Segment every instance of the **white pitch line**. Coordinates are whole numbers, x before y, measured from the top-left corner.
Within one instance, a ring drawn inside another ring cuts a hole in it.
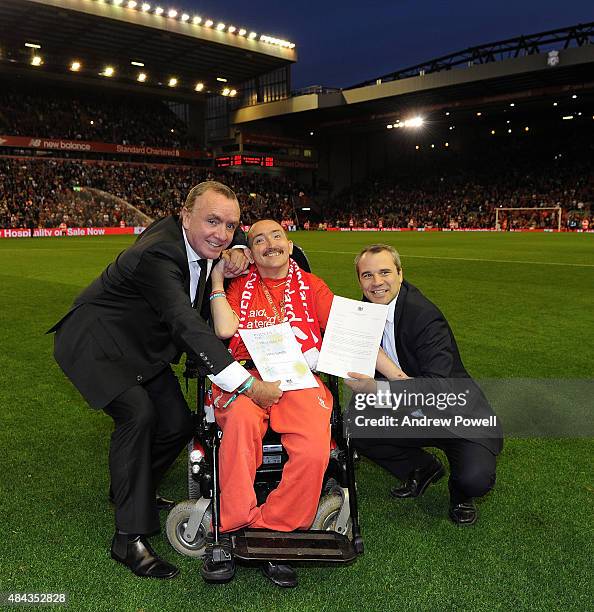
[[[559,262],[545,262],[533,261],[511,260],[503,260],[476,258],[453,257],[449,257],[403,254],[401,251],[400,254],[403,259],[410,258],[436,259],[441,260],[475,261],[476,262],[503,263],[518,264],[541,265],[564,266],[579,267],[594,268],[594,264],[569,263]],[[304,249],[306,253],[344,254],[345,255],[357,255],[359,252],[341,251],[317,250]]]

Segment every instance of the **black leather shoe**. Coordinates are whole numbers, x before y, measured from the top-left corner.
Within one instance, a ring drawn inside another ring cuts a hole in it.
[[[173,565],[158,557],[145,537],[141,535],[133,535],[116,533],[112,541],[111,552],[111,557],[115,560],[129,568],[136,576],[163,579],[169,579],[179,575],[179,569]]]
[[[467,526],[472,525],[477,522],[478,514],[478,510],[472,498],[470,498],[458,503],[451,503],[449,510],[449,517],[456,525]]]
[[[201,569],[201,575],[205,582],[210,583],[225,583],[231,581],[235,574],[235,563],[233,559],[231,540],[229,534],[220,534],[219,539],[219,546],[215,548],[214,541],[212,533],[208,533],[206,541],[206,547],[203,565]]]
[[[390,493],[392,497],[401,499],[408,498],[415,498],[422,495],[430,484],[436,482],[442,478],[445,473],[444,465],[434,456],[429,466],[423,469],[418,468],[413,470],[408,476],[406,480],[401,486],[392,488]]]
[[[262,574],[276,585],[283,588],[292,588],[297,586],[298,582],[296,571],[290,565],[267,562],[262,568]]]
[[[156,499],[157,510],[162,511],[169,511],[173,509],[176,504],[174,501],[164,498],[157,494]],[[110,490],[108,497],[110,503],[114,505],[114,499],[112,494]]]

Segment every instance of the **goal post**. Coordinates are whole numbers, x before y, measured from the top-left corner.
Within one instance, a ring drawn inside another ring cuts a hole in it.
[[[563,209],[559,206],[554,207],[499,207],[495,208],[495,229],[499,231],[503,231],[502,225],[502,220],[505,218],[502,213],[511,213],[512,216],[515,211],[527,211],[534,214],[532,215],[546,211],[553,211],[553,217],[556,212],[557,222],[557,231],[561,232],[562,226],[562,215]],[[508,227],[505,229],[511,229],[508,222]]]

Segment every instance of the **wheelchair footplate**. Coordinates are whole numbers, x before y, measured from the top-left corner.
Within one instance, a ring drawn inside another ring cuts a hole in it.
[[[291,532],[281,532],[262,529],[242,529],[232,534],[233,552],[235,559],[247,562],[256,561],[299,562],[346,563],[353,561],[357,555],[352,544],[346,536],[333,531],[315,530],[299,530]]]

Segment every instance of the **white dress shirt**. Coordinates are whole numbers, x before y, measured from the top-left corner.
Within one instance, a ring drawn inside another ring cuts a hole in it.
[[[207,375],[212,382],[225,391],[230,392],[234,390],[242,384],[251,374],[242,366],[237,361],[224,368],[218,375]],[[190,304],[194,300],[199,282],[201,270],[198,262],[203,258],[198,255],[189,243],[186,235],[185,228],[182,227],[182,231],[186,249],[190,274],[190,287],[189,294]],[[212,268],[213,260],[208,260],[206,274],[207,280]]]
[[[394,324],[395,311],[398,295],[388,304],[388,312],[383,335],[382,337],[381,346],[391,360],[400,367],[396,348]],[[379,404],[382,407],[390,407],[391,403],[390,386],[389,381],[379,380],[377,383],[377,389],[383,394],[379,396],[387,399],[386,401]]]
[[[396,348],[394,323],[395,309],[398,297],[398,293],[395,298],[388,304],[388,313],[382,338],[381,346],[393,362],[400,367]]]

